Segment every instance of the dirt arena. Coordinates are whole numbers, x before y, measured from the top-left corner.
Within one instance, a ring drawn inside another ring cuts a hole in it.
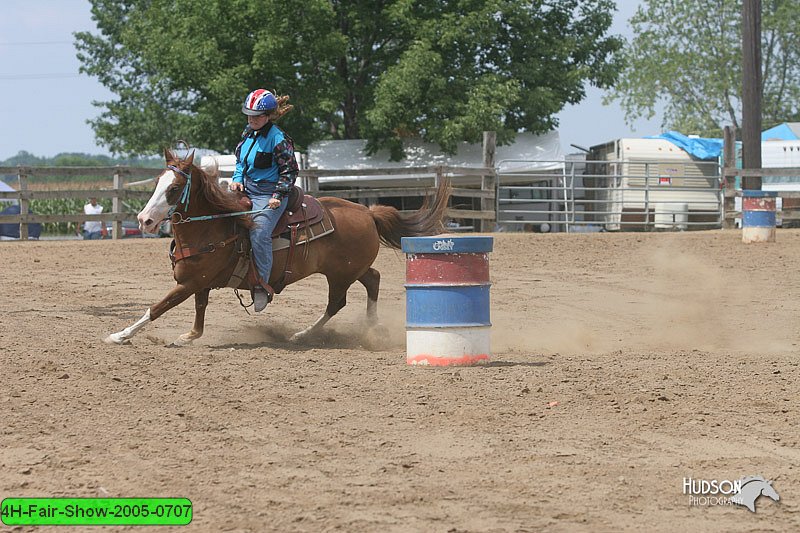
[[[41,496],[106,497],[188,497],[195,505],[192,525],[156,531],[251,532],[276,531],[800,531],[800,283],[800,230],[780,230],[776,245],[742,245],[739,231],[573,235],[496,234],[492,263],[493,364],[481,367],[439,369],[406,366],[404,346],[404,255],[384,248],[375,264],[382,274],[378,329],[364,330],[366,293],[360,284],[351,288],[348,306],[330,322],[327,334],[301,346],[287,343],[288,335],[312,323],[325,308],[325,280],[318,276],[289,287],[263,315],[247,316],[230,289],[212,292],[205,336],[188,349],[164,346],[190,328],[194,311],[189,301],[148,326],[129,346],[106,346],[102,338],[134,322],[173,285],[165,240],[0,243],[0,362],[4,377],[0,400],[0,497]],[[682,479],[736,479],[757,474],[773,481],[781,501],[760,497],[755,515],[741,506],[690,507]],[[148,528],[118,527],[91,531],[142,531]]]

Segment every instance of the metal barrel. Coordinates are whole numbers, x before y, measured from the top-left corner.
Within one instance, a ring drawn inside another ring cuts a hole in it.
[[[776,191],[742,190],[742,239],[743,243],[776,242],[776,198],[778,193]]]
[[[493,238],[484,236],[403,237],[401,244],[402,250],[406,255],[406,319],[407,363],[414,365],[446,366],[471,365],[488,362],[490,358],[490,297],[489,254],[493,247]]]

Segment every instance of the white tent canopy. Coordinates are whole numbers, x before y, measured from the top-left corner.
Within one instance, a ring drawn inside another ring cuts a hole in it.
[[[391,161],[389,151],[384,149],[372,155],[365,154],[366,140],[349,140],[321,141],[312,144],[308,149],[307,160],[309,169],[332,170],[362,170],[374,168],[401,168],[443,165],[450,166],[483,167],[483,148],[481,144],[459,143],[456,154],[443,154],[436,144],[413,141],[408,142],[405,149],[406,157],[400,161]],[[563,156],[558,131],[553,131],[543,135],[524,133],[517,134],[514,144],[496,147],[495,162],[500,173],[529,173],[558,171],[563,168]],[[404,185],[432,181],[432,176],[428,174],[409,174],[389,176],[352,176],[320,177],[320,185],[330,184],[354,186],[368,182],[371,186],[382,185]],[[233,171],[235,167],[235,157],[228,155],[214,156],[221,170]],[[202,158],[205,167],[209,156]]]
[[[391,161],[389,150],[381,150],[372,155],[366,155],[366,140],[341,140],[339,141],[320,141],[311,145],[308,151],[308,164],[310,168],[321,169],[345,169],[398,168],[443,165],[452,166],[483,167],[483,148],[481,144],[459,143],[456,153],[452,155],[444,154],[436,144],[413,141],[408,142],[405,147],[406,157],[400,161]],[[497,147],[495,157],[499,172],[531,172],[561,169],[563,159],[558,132],[554,131],[547,134],[538,136],[527,133],[518,134],[513,144]],[[365,176],[360,179],[374,181],[376,179],[383,181],[405,181],[423,176],[410,174],[404,176],[380,177]],[[353,182],[359,179],[351,177],[320,178],[320,183],[331,182]]]

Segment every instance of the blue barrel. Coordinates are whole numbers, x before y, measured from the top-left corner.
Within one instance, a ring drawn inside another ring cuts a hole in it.
[[[776,205],[777,191],[742,190],[742,239],[744,243],[769,242],[776,242]]]
[[[406,254],[406,310],[407,364],[439,366],[470,365],[488,362],[490,358],[490,286],[488,253],[493,249],[493,238],[482,236],[403,237],[401,245]]]

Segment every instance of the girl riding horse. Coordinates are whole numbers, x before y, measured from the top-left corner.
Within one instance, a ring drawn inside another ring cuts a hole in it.
[[[149,323],[191,296],[195,295],[195,320],[192,330],[180,336],[176,344],[187,344],[203,335],[204,317],[210,290],[226,286],[232,276],[241,250],[240,239],[248,239],[248,231],[239,231],[252,225],[250,218],[242,213],[238,197],[219,187],[215,178],[193,164],[193,153],[185,160],[178,159],[170,151],[165,151],[166,167],[158,177],[155,191],[145,207],[138,215],[140,226],[144,231],[154,232],[161,222],[168,218],[177,219],[173,226],[175,240],[182,248],[199,252],[173,264],[177,284],[164,299],[148,308],[140,319],[130,326],[105,338],[108,343],[124,344]],[[338,198],[324,197],[319,200],[333,224],[334,232],[304,244],[304,260],[291,265],[291,284],[315,273],[320,273],[327,278],[329,290],[326,310],[315,323],[292,337],[294,341],[317,331],[346,304],[347,290],[357,280],[368,290],[367,314],[370,322],[376,322],[380,274],[372,267],[381,243],[399,250],[402,237],[435,235],[442,230],[442,220],[449,198],[449,182],[441,179],[432,205],[411,213],[402,213],[390,206],[376,205],[368,207]],[[281,268],[273,268],[268,283],[274,285],[286,269],[289,257],[287,248],[273,252],[273,264]],[[251,288],[243,281],[241,289]]]

